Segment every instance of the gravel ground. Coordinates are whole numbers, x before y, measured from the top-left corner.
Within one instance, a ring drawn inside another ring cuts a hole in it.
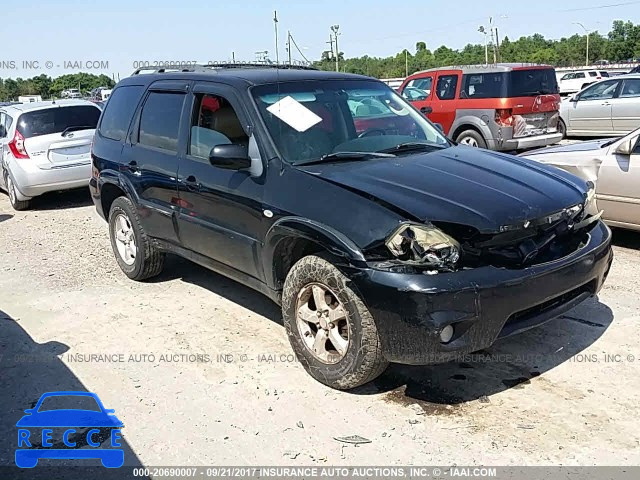
[[[98,218],[85,190],[39,197],[32,211],[14,212],[4,194],[0,196],[0,402],[3,406],[0,427],[0,465],[12,464],[16,421],[46,390],[87,390],[98,394],[107,408],[113,408],[125,425],[126,464],[161,465],[310,465],[450,464],[519,465],[636,465],[640,463],[640,338],[638,294],[640,282],[640,234],[614,231],[616,260],[602,294],[540,328],[497,343],[489,350],[464,362],[430,367],[393,366],[376,382],[350,393],[334,391],[312,380],[291,356],[278,308],[262,295],[186,261],[171,257],[160,277],[144,284],[131,282],[119,271],[108,241],[106,224]],[[357,434],[372,441],[355,447],[334,438]]]

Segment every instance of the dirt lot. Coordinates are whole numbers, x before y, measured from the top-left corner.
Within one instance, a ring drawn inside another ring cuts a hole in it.
[[[83,191],[39,198],[33,211],[13,212],[5,195],[0,193],[0,400],[0,464],[12,464],[16,421],[44,392],[55,390],[87,390],[98,394],[107,408],[113,408],[125,425],[126,464],[163,465],[226,465],[249,464],[309,465],[454,464],[516,465],[555,464],[578,465],[636,465],[640,463],[640,304],[640,234],[615,231],[616,257],[608,282],[599,297],[538,329],[503,341],[464,362],[431,367],[392,366],[376,383],[350,393],[333,391],[312,380],[294,360],[281,324],[279,309],[262,295],[183,260],[171,257],[162,276],[148,283],[132,283],[118,269],[108,241],[106,224],[97,217],[87,194]],[[357,434],[372,441],[362,446],[346,445],[333,438]]]

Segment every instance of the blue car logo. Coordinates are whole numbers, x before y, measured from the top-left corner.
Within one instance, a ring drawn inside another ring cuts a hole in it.
[[[45,393],[40,398],[34,408],[25,410],[26,415],[17,422],[18,432],[18,447],[15,452],[15,463],[20,468],[34,468],[40,458],[53,459],[100,459],[103,466],[109,468],[118,468],[124,464],[124,452],[120,445],[122,423],[114,414],[114,409],[105,409],[97,394],[86,392],[63,391]],[[50,408],[69,400],[76,403],[81,403],[83,408]],[[100,448],[106,439],[104,432],[109,432],[110,448]],[[58,438],[54,438],[54,428],[57,433],[63,432]],[[80,448],[86,445],[91,448]],[[41,430],[40,435],[35,432]]]

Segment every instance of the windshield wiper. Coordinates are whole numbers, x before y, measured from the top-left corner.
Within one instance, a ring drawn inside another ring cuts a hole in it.
[[[67,127],[61,134],[63,138],[64,137],[69,133],[74,131],[85,130],[95,129],[95,127],[93,126],[69,126],[71,127]]]
[[[392,158],[396,155],[380,152],[334,152],[336,153],[327,154],[318,159],[297,163],[297,165],[310,165],[322,163],[345,161],[356,161],[365,160],[369,158]]]
[[[390,148],[384,149],[377,152],[382,153],[399,153],[419,151],[424,151],[436,149],[443,149],[448,147],[444,145],[428,144],[429,143],[412,142],[407,142],[395,146]]]

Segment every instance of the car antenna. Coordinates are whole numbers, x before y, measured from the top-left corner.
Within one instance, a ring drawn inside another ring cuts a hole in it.
[[[275,43],[276,65],[276,73],[277,95],[277,101],[280,102],[281,98],[280,90],[279,69],[280,71],[279,59],[278,36],[278,23],[277,12],[278,11],[274,10],[274,15],[273,22],[274,20]],[[282,138],[282,122],[278,122],[279,128],[279,137]]]

